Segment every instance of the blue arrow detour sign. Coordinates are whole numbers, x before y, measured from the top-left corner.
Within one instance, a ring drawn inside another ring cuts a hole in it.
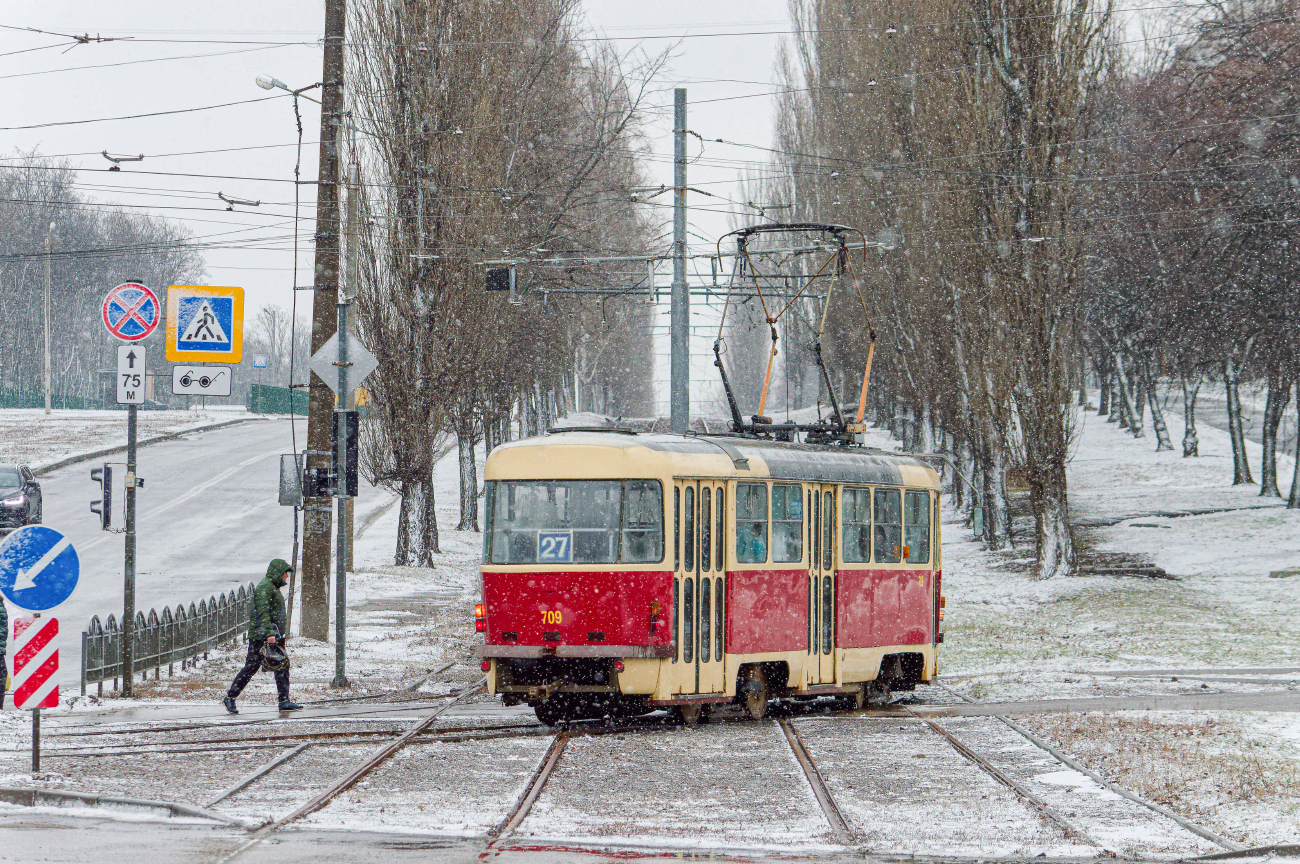
[[[79,558],[70,541],[58,531],[42,525],[29,525],[13,531],[0,544],[0,590],[9,601],[20,608],[33,611],[43,611],[56,607],[70,597],[76,587],[79,576]]]

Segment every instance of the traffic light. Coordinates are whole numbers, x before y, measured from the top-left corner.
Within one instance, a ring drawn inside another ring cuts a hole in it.
[[[344,477],[343,495],[347,497],[356,497],[358,493],[358,448],[359,412],[355,410],[334,411],[334,426],[332,430],[332,471],[336,478]],[[345,444],[346,469],[340,470],[338,463],[338,445],[341,426]]]
[[[100,516],[102,530],[111,530],[112,502],[112,467],[106,463],[100,468],[91,470],[90,474],[93,481],[100,483],[102,487],[100,501],[90,501],[90,511]]]

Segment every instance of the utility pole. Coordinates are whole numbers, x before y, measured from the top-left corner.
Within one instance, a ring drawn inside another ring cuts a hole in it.
[[[51,287],[51,258],[52,232],[55,227],[55,223],[51,221],[45,244],[45,281],[44,304],[44,408],[47,415],[51,414],[51,355],[50,340],[51,318],[50,309]]]
[[[122,641],[122,662],[123,698],[131,698],[133,694],[133,662],[134,656],[133,629],[136,612],[135,608],[136,556],[136,510],[137,404],[128,404],[128,427],[127,460],[125,483],[125,544],[124,567],[124,605],[123,618],[120,630]]]
[[[673,433],[682,434],[689,430],[689,371],[690,354],[689,331],[689,290],[686,277],[686,89],[677,87],[674,92],[674,153],[673,280],[671,288],[670,313],[670,428]]]
[[[346,582],[348,563],[348,517],[349,503],[347,483],[348,471],[347,405],[349,356],[347,320],[348,298],[340,294],[337,309],[338,357],[338,400],[334,415],[337,472],[336,485],[337,514],[336,579],[335,601],[336,605],[336,671],[330,686],[337,688],[348,686],[345,670],[346,621]]]
[[[349,302],[357,296],[359,283],[360,227],[360,191],[361,185],[360,168],[353,149],[353,162],[349,165],[349,175],[346,220],[346,265],[344,286]],[[354,522],[356,509],[349,504],[346,516],[346,531],[348,540],[347,555],[347,570],[354,570],[355,538]],[[351,410],[357,410],[355,385],[348,395],[346,405]],[[351,128],[353,148],[355,137],[355,125]],[[349,323],[348,333],[355,329],[355,323]]]
[[[343,111],[344,47],[346,9],[345,0],[325,0],[325,32],[324,39],[316,234],[311,351],[314,355],[338,330],[339,226],[339,134]],[[328,586],[331,530],[331,515],[328,498],[307,498],[305,506],[302,581],[302,609],[301,632],[304,637],[324,641],[328,640]],[[309,391],[307,461],[311,467],[328,467],[330,461],[322,456],[329,452],[335,395],[326,382],[311,373]],[[340,403],[347,397],[341,393]]]

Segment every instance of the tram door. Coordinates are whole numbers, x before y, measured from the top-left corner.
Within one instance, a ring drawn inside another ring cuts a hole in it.
[[[805,487],[808,498],[806,511],[810,519],[810,547],[808,593],[809,604],[808,627],[809,683],[835,683],[835,626],[837,507],[836,494],[834,485],[811,484]]]
[[[717,693],[725,690],[724,656],[725,652],[725,535],[726,493],[725,484],[712,481],[689,480],[675,483],[674,502],[678,509],[675,563],[677,658],[674,672],[676,693]]]

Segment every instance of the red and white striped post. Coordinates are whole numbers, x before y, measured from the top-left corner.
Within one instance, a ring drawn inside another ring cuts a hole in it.
[[[58,661],[57,639],[58,618],[41,620],[38,613],[34,618],[14,618],[13,661],[14,706],[21,709],[29,708],[33,709],[32,732],[32,772],[37,773],[40,769],[40,707],[57,707],[59,698],[57,681]]]

